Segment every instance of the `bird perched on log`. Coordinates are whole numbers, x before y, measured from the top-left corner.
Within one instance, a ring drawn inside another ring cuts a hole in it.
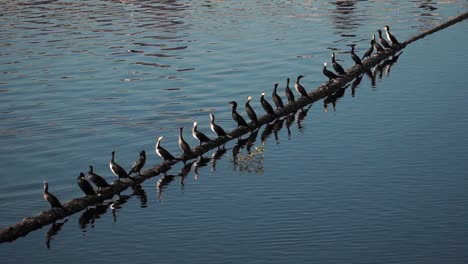
[[[272,115],[276,116],[276,115],[271,105],[264,97],[265,96],[265,92],[262,92],[260,99],[261,104],[266,113]]]
[[[175,160],[176,158],[168,151],[160,145],[160,143],[163,138],[163,136],[160,136],[157,141],[156,145],[155,146],[155,151],[158,156],[162,158],[164,162],[171,161]]]
[[[377,41],[375,41],[375,34],[373,34],[373,38],[374,40],[373,44],[374,48],[375,49],[377,53],[381,53],[385,51],[384,50],[382,46],[377,43]]]
[[[199,131],[198,132],[197,125],[198,125],[197,121],[194,121],[192,131],[192,136],[199,141],[199,145],[202,145],[202,143],[207,143],[211,141],[211,139],[203,133]]]
[[[233,101],[229,102],[230,105],[231,103],[232,109],[232,117],[234,121],[236,121],[238,128],[243,127],[249,128],[250,129],[249,125],[247,123],[243,117],[237,112],[237,102]]]
[[[77,178],[77,183],[80,189],[88,196],[88,195],[92,196],[96,195],[96,193],[91,184],[86,180],[85,175],[81,172]]]
[[[336,74],[328,70],[327,71],[326,65],[327,67],[327,62],[324,62],[323,73],[323,74],[329,78],[329,82],[330,82],[334,79],[338,77]]]
[[[336,61],[335,57],[335,53],[332,53],[332,65],[337,74],[341,75],[348,76],[342,66]]]
[[[279,109],[284,109],[284,105],[282,100],[280,96],[277,93],[277,88],[279,84],[277,82],[274,86],[274,88],[272,94],[272,98],[278,110]]]
[[[60,202],[57,197],[52,194],[48,192],[48,184],[45,180],[44,182],[43,189],[43,196],[46,201],[51,205],[51,208],[59,208],[65,210],[65,209]]]
[[[251,96],[248,96],[245,104],[245,108],[247,115],[254,124],[257,125],[258,123],[258,119],[256,113],[252,107],[251,108],[250,102],[252,98]]]
[[[188,157],[192,155],[192,151],[190,147],[187,142],[183,139],[183,134],[182,136],[183,131],[183,127],[182,127],[180,128],[179,129],[179,137],[178,141],[180,149],[183,151],[183,157]]]
[[[297,78],[297,79],[295,83],[295,88],[298,93],[301,94],[301,97],[309,97],[309,96],[306,90],[300,83],[300,79],[301,79],[306,76],[300,75]]]
[[[370,57],[371,56],[374,49],[375,35],[372,35],[372,38],[370,42],[371,46],[366,50],[362,58],[362,60],[367,57]]]
[[[134,181],[134,179],[128,175],[126,171],[119,165],[114,161],[115,157],[115,151],[112,151],[112,158],[109,164],[110,169],[116,177],[118,177],[119,182],[121,178],[128,178],[133,181]]]
[[[220,126],[215,123],[215,118],[214,114],[210,113],[210,127],[213,132],[219,137],[226,137],[228,136],[224,129]]]
[[[356,66],[358,66],[356,65],[362,66],[362,62],[360,58],[356,55],[354,51],[355,49],[355,44],[352,44],[351,47],[351,57],[353,61],[354,61]]]
[[[88,171],[88,179],[96,185],[98,191],[102,190],[102,188],[111,187],[104,178],[98,175],[93,172],[93,166],[90,165],[90,171]]]
[[[290,78],[287,78],[287,83],[285,89],[285,93],[289,103],[291,103],[295,101],[295,98],[293,93],[289,86],[290,80]]]
[[[141,175],[140,170],[141,172],[141,170],[145,164],[146,160],[146,154],[144,150],[142,150],[139,155],[139,159],[136,160],[133,164],[129,172],[128,171],[128,175],[130,175],[133,173],[138,173],[138,175]]]
[[[390,32],[389,26],[385,25],[387,26],[384,26],[384,29],[386,33],[387,37],[392,43],[392,45],[393,45],[399,48],[400,46],[401,48],[401,44],[398,41]]]
[[[391,49],[391,47],[389,43],[382,37],[382,32],[379,28],[377,31],[379,36],[379,40],[381,44],[384,49]]]

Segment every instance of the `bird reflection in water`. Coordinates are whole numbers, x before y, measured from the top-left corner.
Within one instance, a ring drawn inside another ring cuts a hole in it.
[[[135,186],[131,186],[133,190],[133,192],[132,196],[134,195],[140,199],[140,207],[142,208],[146,208],[147,206],[147,195],[145,191],[142,187],[141,185],[133,185]]]
[[[353,81],[351,85],[352,97],[355,97],[356,88],[359,86],[362,80],[364,74],[360,74],[362,75],[357,76],[355,80]]]
[[[265,127],[261,135],[261,140],[262,146],[265,146],[266,142],[266,141],[271,134],[272,134],[273,130],[273,123],[268,123]]]
[[[196,161],[195,161],[193,166],[194,166],[194,175],[195,180],[198,180],[199,176],[199,169],[203,167],[207,166],[208,162],[212,159],[208,158],[206,158],[202,156],[199,156]]]
[[[51,242],[54,236],[56,236],[61,229],[64,224],[69,220],[67,219],[66,219],[62,222],[55,222],[52,224],[51,225],[49,229],[46,233],[45,238],[46,238],[45,242],[47,249],[51,250]]]
[[[246,144],[246,149],[248,153],[251,153],[251,149],[255,142],[258,135],[259,129],[257,129],[251,133],[247,139]]]
[[[162,197],[164,189],[174,180],[175,176],[176,175],[168,175],[168,174],[163,176],[157,181],[156,186],[158,197],[158,201],[162,201],[163,195]]]
[[[273,131],[276,143],[277,144],[279,144],[279,140],[278,133],[282,128],[284,123],[284,119],[277,119],[273,124]]]
[[[333,112],[337,111],[336,110],[336,104],[338,100],[344,96],[346,90],[349,85],[346,86],[340,89],[334,93],[330,95],[326,98],[324,100],[324,112],[328,112],[328,105],[331,103],[333,107]]]
[[[219,149],[212,154],[211,159],[211,170],[212,172],[216,171],[216,166],[217,160],[221,159],[221,158],[227,151],[227,149],[223,147],[224,148]]]
[[[112,211],[113,221],[116,222],[117,222],[117,211],[122,208],[122,205],[126,203],[130,197],[131,196],[125,195],[120,195],[118,199],[112,202],[111,201],[110,207]]]
[[[288,140],[292,139],[291,138],[291,130],[290,128],[292,124],[293,124],[295,120],[295,116],[297,112],[293,112],[295,113],[291,113],[285,118],[287,131],[288,135]]]
[[[304,128],[302,124],[303,121],[307,115],[308,112],[312,106],[312,104],[310,104],[306,109],[302,109],[298,112],[297,121],[297,126],[299,131],[301,132],[305,129]]]
[[[98,204],[94,207],[89,207],[83,212],[78,220],[81,229],[86,229],[88,224],[91,224],[91,227],[94,228],[95,219],[99,219],[102,214],[106,213],[107,209],[111,204],[112,202],[104,204]]]
[[[184,182],[187,175],[190,173],[192,166],[195,162],[196,161],[191,161],[193,162],[186,163],[181,169],[178,175],[181,177],[181,186],[182,192],[184,187]]]

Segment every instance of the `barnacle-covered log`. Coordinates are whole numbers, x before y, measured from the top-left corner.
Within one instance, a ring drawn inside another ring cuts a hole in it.
[[[150,169],[143,171],[142,174],[134,177],[135,181],[116,181],[109,187],[104,189],[100,192],[100,196],[87,196],[73,199],[63,205],[65,210],[56,208],[44,211],[35,216],[25,218],[17,224],[4,228],[0,232],[0,243],[11,241],[26,235],[30,232],[80,211],[90,206],[100,203],[104,199],[108,199],[124,191],[133,184],[138,184],[146,180],[169,170],[172,165],[181,160],[174,160],[174,161],[160,164]],[[330,83],[325,83],[309,93],[309,97],[303,97],[299,98],[294,102],[285,105],[284,110],[275,110],[276,117],[271,115],[265,115],[258,119],[258,124],[251,124],[251,129],[256,129],[278,118],[294,113],[312,103],[336,92],[354,79],[388,58],[411,43],[424,37],[462,21],[468,18],[468,11],[432,29],[423,32],[411,38],[392,50],[386,51],[384,53],[376,54],[362,61],[362,66],[355,66],[345,71],[349,77],[340,77],[334,80]],[[252,131],[247,128],[239,128],[228,133],[230,137],[220,137],[200,146],[198,146],[192,149],[193,154],[189,157],[183,157],[183,159],[190,159],[198,157],[215,148],[223,145],[227,142]]]

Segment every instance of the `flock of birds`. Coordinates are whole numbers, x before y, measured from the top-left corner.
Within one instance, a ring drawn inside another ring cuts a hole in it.
[[[375,49],[376,53],[381,53],[387,50],[400,49],[401,45],[395,37],[391,34],[388,26],[384,27],[387,39],[386,41],[382,36],[382,32],[379,28],[378,33],[380,45],[373,34],[370,42],[371,46],[366,50],[362,58],[355,54],[354,50],[355,44],[351,45],[351,57],[356,66],[362,66],[362,60],[371,56]],[[77,183],[80,189],[88,196],[100,196],[99,192],[103,189],[111,186],[104,178],[93,171],[93,165],[88,172],[88,181],[82,172],[77,178]],[[155,152],[165,163],[177,160],[185,161],[193,157],[192,150],[187,142],[183,139],[183,128],[180,128],[178,143],[182,153],[181,157],[175,157],[167,150],[161,146],[162,136],[158,137],[155,147]],[[122,178],[137,181],[130,175],[135,174],[141,175],[141,171],[146,162],[146,153],[142,149],[139,159],[135,161],[128,172],[125,169],[115,162],[115,151],[112,152],[112,157],[109,163],[110,169],[119,182]],[[248,117],[251,121],[252,126],[246,121],[242,115],[237,112],[237,101],[228,102],[231,106],[233,120],[237,123],[238,128],[247,128],[252,131],[259,126],[258,116],[250,104],[252,97],[248,96],[245,105],[245,110]],[[343,68],[336,60],[335,53],[332,53],[332,65],[336,73],[327,69],[327,62],[324,62],[324,66],[322,71],[325,76],[329,78],[329,83],[339,77],[349,77]],[[43,187],[43,197],[50,204],[52,208],[59,208],[66,211],[59,199],[48,191],[48,184],[45,180]],[[215,116],[210,112],[210,127],[217,137],[230,138],[232,137],[220,126],[215,123]],[[198,130],[198,123],[195,121],[192,128],[192,135],[201,145],[212,141],[212,139],[202,132]],[[262,92],[260,99],[261,106],[267,114],[277,117],[273,107],[264,97],[266,92]],[[278,83],[275,83],[273,91],[272,98],[277,110],[284,110],[284,104],[281,98],[277,93]],[[305,88],[300,84],[300,80],[305,76],[299,74],[294,85],[296,91],[303,97],[309,97]],[[285,94],[289,104],[295,101],[295,95],[289,87],[290,79],[288,78],[285,90]],[[89,181],[90,181],[98,188],[95,190]]]

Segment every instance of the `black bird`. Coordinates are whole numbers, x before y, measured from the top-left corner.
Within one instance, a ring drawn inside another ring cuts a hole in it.
[[[356,55],[354,51],[355,47],[355,45],[351,45],[351,57],[352,59],[355,63],[355,65],[359,65],[362,66],[362,63],[360,58]]]
[[[175,160],[175,158],[171,153],[161,146],[160,147],[160,142],[163,138],[163,136],[160,136],[157,141],[157,142],[155,146],[155,151],[158,156],[162,158],[164,162],[171,161]]]
[[[115,151],[113,151],[112,154],[112,158],[109,164],[110,169],[117,178],[118,176],[118,180],[120,180],[122,178],[128,178],[132,180],[135,180],[127,174],[127,173],[121,166],[114,162],[115,155]]]
[[[52,208],[60,208],[65,210],[65,209],[57,198],[52,194],[48,192],[48,184],[45,180],[44,183],[43,189],[44,188],[43,192],[43,196],[46,201],[48,201]]]
[[[397,45],[395,46],[400,47],[401,45],[398,41],[390,32],[389,26],[385,25],[387,26],[384,26],[384,31],[385,29],[387,37],[392,43],[392,45]]]
[[[179,129],[179,141],[178,141],[180,149],[183,151],[183,155],[188,156],[190,156],[192,153],[191,149],[187,142],[183,139],[183,134],[182,136],[183,131],[183,127],[182,127],[180,128]]]
[[[285,93],[289,103],[294,102],[295,100],[294,94],[293,93],[289,86],[290,80],[290,78],[287,78],[287,84],[285,89]]]
[[[90,171],[88,171],[88,179],[96,185],[98,189],[97,189],[98,191],[102,189],[103,188],[110,187],[110,186],[104,178],[98,175],[93,172],[93,166],[90,165]]]
[[[323,73],[323,74],[329,78],[329,82],[333,81],[331,80],[337,78],[338,76],[334,73],[326,69],[327,63],[328,62],[324,62]]]
[[[245,104],[245,108],[247,115],[251,120],[254,124],[258,124],[258,119],[256,113],[252,107],[250,106],[250,102],[252,98],[251,96],[248,96]]]
[[[242,127],[246,127],[250,129],[250,128],[244,118],[238,113],[236,109],[237,109],[237,103],[234,101],[232,101],[228,103],[232,105],[232,116],[233,120],[237,122],[238,128]]]
[[[282,100],[280,96],[277,93],[277,88],[279,84],[277,82],[274,86],[273,92],[272,94],[272,98],[278,110],[278,108],[284,109],[284,105]]]
[[[264,98],[265,94],[265,92],[262,92],[260,99],[261,104],[266,113],[267,113],[271,115],[275,115],[275,113],[270,103]]]
[[[337,62],[336,63],[335,57],[335,53],[332,53],[332,65],[335,71],[340,75],[348,76],[342,66]]]
[[[382,37],[382,32],[379,28],[377,31],[379,36],[379,40],[381,44],[383,47],[383,48],[387,49],[391,49],[391,47],[389,43]]]
[[[211,112],[210,114],[210,127],[213,132],[219,137],[226,137],[228,136],[224,129],[220,126],[214,123],[215,121],[215,117]]]
[[[370,57],[374,49],[375,35],[372,35],[372,38],[370,42],[371,46],[367,49],[362,58],[362,60],[367,57]]]
[[[306,76],[300,75],[297,77],[297,79],[295,83],[295,88],[297,92],[301,94],[301,97],[309,97],[309,96],[307,92],[304,87],[300,84],[300,79]]]
[[[77,183],[81,190],[87,195],[96,195],[96,193],[92,186],[91,185],[86,179],[84,174],[81,172],[79,176],[77,178]]]
[[[377,43],[377,41],[375,41],[375,34],[373,34],[373,41],[374,39],[373,44],[374,48],[378,54],[379,53],[385,52],[384,51],[384,50],[382,46]]]
[[[193,126],[192,132],[192,136],[199,141],[199,145],[203,144],[201,143],[206,143],[211,141],[211,139],[203,133],[197,130],[197,121],[194,121]]]
[[[141,172],[141,170],[145,164],[146,160],[146,154],[144,150],[143,150],[140,152],[139,159],[134,162],[128,174],[129,175],[133,173],[138,173],[138,175],[141,175],[140,170]]]

